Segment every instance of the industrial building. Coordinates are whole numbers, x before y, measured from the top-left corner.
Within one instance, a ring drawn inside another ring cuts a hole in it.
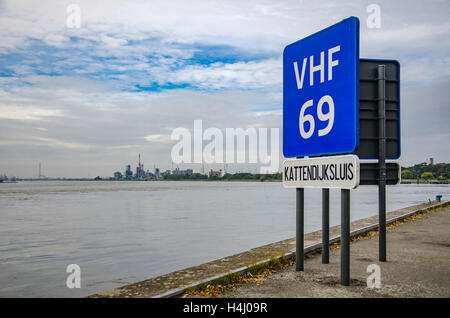
[[[159,168],[155,168],[153,173],[148,170],[144,170],[144,165],[141,161],[141,157],[139,153],[138,158],[138,164],[135,170],[135,174],[131,169],[131,165],[126,165],[124,174],[118,171],[113,174],[113,179],[117,180],[124,179],[128,180],[135,179],[144,180],[157,179],[161,179],[166,176],[171,174],[171,170],[166,170],[165,172],[161,173]],[[178,170],[184,173],[192,173],[192,169],[188,169],[185,171]]]

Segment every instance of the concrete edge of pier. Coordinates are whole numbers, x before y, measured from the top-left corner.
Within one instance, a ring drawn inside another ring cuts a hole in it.
[[[198,287],[202,284],[208,284],[215,280],[234,273],[243,274],[247,272],[250,266],[258,264],[265,264],[282,257],[288,259],[295,256],[295,237],[259,247],[227,257],[216,260],[142,281],[89,296],[91,298],[149,298],[167,298],[179,296],[189,289]],[[387,213],[387,224],[402,220],[421,210],[449,206],[450,200],[438,202],[434,201],[396,210]],[[378,228],[378,215],[354,221],[350,225],[351,237],[367,233]],[[322,235],[321,231],[310,232],[304,236],[305,254],[316,252],[322,248]],[[330,244],[340,241],[340,225],[330,227]]]

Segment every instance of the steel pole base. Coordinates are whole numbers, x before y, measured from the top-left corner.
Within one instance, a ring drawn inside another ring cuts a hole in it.
[[[296,191],[296,271],[303,271],[304,269],[304,188],[297,188]]]
[[[350,285],[350,190],[342,189],[341,192],[341,285],[348,286]]]

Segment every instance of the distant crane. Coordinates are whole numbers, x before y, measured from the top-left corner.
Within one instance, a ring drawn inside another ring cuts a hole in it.
[[[38,177],[39,178],[44,178],[45,177],[41,172],[41,163],[39,162]]]

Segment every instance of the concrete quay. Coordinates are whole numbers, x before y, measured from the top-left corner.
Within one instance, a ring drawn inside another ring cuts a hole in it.
[[[271,258],[283,256],[287,258],[295,256],[295,238],[285,240],[255,248],[248,251],[206,263],[114,289],[105,291],[89,296],[90,297],[116,297],[121,298],[174,297],[179,296],[189,289],[225,276],[231,273],[244,274],[250,265],[269,262]],[[291,277],[298,286],[298,280],[305,279],[305,275],[317,273],[316,281],[321,275],[318,265],[313,262],[318,262],[320,266],[328,266],[323,274],[324,281],[328,283],[330,288],[336,289],[335,284],[339,285],[339,249],[330,252],[330,264],[322,265],[320,256],[313,257],[305,261],[305,272],[296,272],[293,266],[279,272],[265,279],[263,285],[242,285],[234,294],[226,295],[231,297],[328,297],[342,297],[338,294],[334,295],[318,292],[315,296],[299,293],[294,290],[283,293],[284,287],[278,293],[274,288],[272,292],[264,291],[258,292],[259,288],[269,286],[266,282],[277,277]],[[364,256],[359,257],[354,247],[358,245],[360,241],[351,244],[351,271],[352,285],[350,289],[356,284],[361,288],[367,288],[365,281],[361,275],[361,264],[354,268],[355,261],[377,263],[378,253],[378,238],[361,241],[362,245],[370,241],[376,245],[376,249]],[[440,202],[433,201],[427,203],[416,205],[387,213],[387,224],[403,219],[420,210],[444,206],[448,206],[450,201]],[[378,227],[378,216],[367,218],[351,222],[351,237],[366,233]],[[311,253],[321,249],[321,230],[304,235],[305,253]],[[393,255],[400,257],[401,251],[396,252],[396,248],[404,248],[399,241],[396,246],[395,241],[402,238],[395,238],[392,233],[388,230],[388,262],[380,265],[382,268],[393,263]],[[340,226],[330,227],[330,244],[339,240]],[[447,243],[447,250],[443,251],[448,260],[449,254],[448,247],[450,243],[449,234],[442,233],[447,241],[442,241],[440,246],[437,242],[434,246],[443,249]],[[446,225],[448,230],[450,225],[443,220],[439,220],[441,227]],[[417,234],[427,230],[421,229],[414,237],[419,238],[423,236]],[[442,278],[448,286],[448,275]],[[446,264],[446,268],[450,269],[450,262]],[[439,214],[450,215],[440,211]],[[305,285],[302,290],[309,288]],[[357,267],[359,273],[355,275]],[[395,295],[404,295],[399,292]],[[409,248],[414,254],[414,249]],[[406,243],[412,239],[408,238]],[[450,208],[445,208],[446,212]],[[362,276],[367,277],[367,273]]]

